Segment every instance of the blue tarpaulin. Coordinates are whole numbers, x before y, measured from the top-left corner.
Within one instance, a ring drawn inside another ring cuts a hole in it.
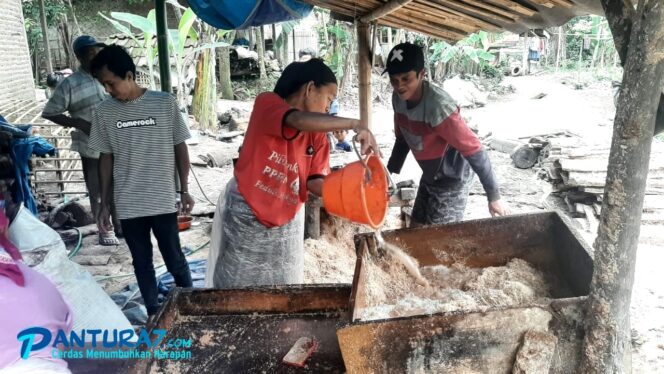
[[[219,29],[227,30],[238,29],[245,29],[251,27],[282,22],[306,17],[312,10],[313,6],[297,0],[189,0],[188,3],[196,15],[205,22]]]

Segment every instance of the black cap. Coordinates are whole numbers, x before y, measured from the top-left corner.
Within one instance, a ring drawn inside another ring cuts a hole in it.
[[[398,74],[407,72],[412,70],[418,72],[424,69],[424,55],[421,47],[411,43],[401,43],[392,48],[388,56],[385,70],[383,73],[387,72],[390,74]]]

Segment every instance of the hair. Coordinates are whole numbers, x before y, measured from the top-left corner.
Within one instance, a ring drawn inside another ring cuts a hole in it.
[[[312,49],[307,47],[299,50],[298,54],[300,58],[306,55],[308,55],[312,57],[312,58],[316,58],[316,52]]]
[[[133,60],[125,48],[115,45],[110,45],[103,48],[94,58],[91,63],[91,72],[95,77],[103,67],[106,66],[106,68],[117,76],[123,79],[127,78],[127,73],[130,72],[136,77],[136,66]]]
[[[315,58],[305,62],[293,62],[286,67],[276,84],[273,92],[280,96],[281,98],[286,99],[299,90],[304,85],[312,81],[317,88],[329,84],[337,84],[337,80],[331,69],[320,59]]]
[[[52,72],[54,73],[49,73],[46,78],[46,83],[48,87],[53,88],[57,87],[57,86],[64,78],[63,74],[59,72]]]

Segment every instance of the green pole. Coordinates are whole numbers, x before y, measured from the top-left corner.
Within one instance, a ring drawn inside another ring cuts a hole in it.
[[[170,54],[168,44],[168,42],[165,0],[155,0],[155,11],[157,31],[157,38],[158,58],[160,74],[161,90],[167,92],[171,92],[171,86],[170,65],[169,58]]]

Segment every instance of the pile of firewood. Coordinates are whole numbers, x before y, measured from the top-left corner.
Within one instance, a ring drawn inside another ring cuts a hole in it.
[[[560,133],[549,136],[539,137],[537,141],[541,147],[538,159],[539,172],[540,177],[550,182],[553,187],[553,192],[560,192],[564,198],[570,214],[576,218],[586,219],[591,227],[596,225],[596,219],[600,214],[606,179],[610,148],[610,144],[600,144],[594,145],[585,143],[583,139],[570,133]],[[653,142],[642,219],[643,223],[664,223],[664,157],[664,143],[654,140]]]

